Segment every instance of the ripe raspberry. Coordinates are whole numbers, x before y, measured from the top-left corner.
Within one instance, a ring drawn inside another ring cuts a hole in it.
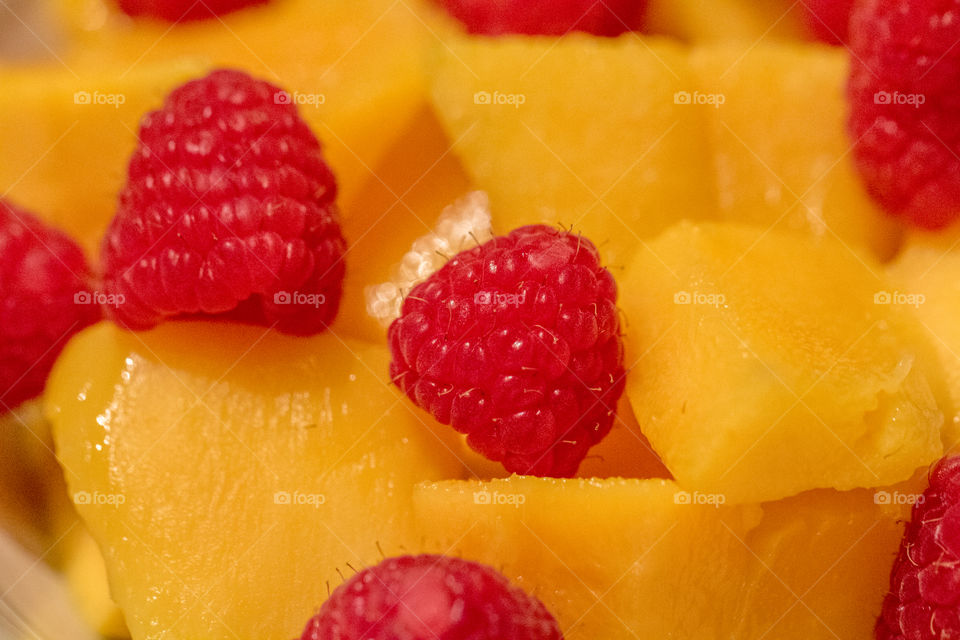
[[[935,640],[960,637],[960,456],[942,459],[931,471],[929,487],[915,504],[891,573],[890,591],[886,597],[876,627],[876,640]]]
[[[142,121],[139,146],[130,161],[128,181],[120,197],[119,209],[108,230],[103,247],[106,291],[125,295],[125,303],[115,310],[115,320],[131,328],[148,328],[166,317],[202,313],[277,327],[291,334],[308,334],[322,331],[336,316],[342,289],[344,242],[338,222],[335,178],[322,157],[320,145],[281,90],[238,71],[221,70],[174,90],[161,110],[148,114]]]
[[[840,45],[848,41],[848,29],[850,14],[855,0],[804,0],[802,4],[805,12],[805,20],[809,29],[817,39],[828,44]]]
[[[903,217],[916,226],[932,229],[943,228],[960,214],[960,121],[956,116],[960,98],[960,48],[953,45],[960,39],[960,0],[864,0],[855,5],[850,24],[851,69],[848,90],[850,104],[849,129],[856,144],[854,150],[858,168],[871,194],[889,212]]]
[[[623,352],[616,306],[616,285],[610,272],[599,265],[599,254],[591,242],[577,235],[538,225],[522,227],[461,253],[410,292],[403,303],[401,316],[391,324],[388,335],[392,354],[390,377],[416,404],[432,413],[438,420],[467,435],[470,447],[515,473],[561,477],[573,475],[589,448],[608,434],[624,384]]]
[[[445,556],[420,555],[389,558],[376,566],[358,573],[336,590],[306,627],[302,640],[563,640],[556,621],[538,599],[511,585],[506,578],[488,566]]]
[[[149,17],[171,22],[181,22],[213,18],[250,6],[267,3],[269,0],[118,0],[119,7],[126,14],[133,17]]]
[[[647,0],[501,0],[494,2],[487,0],[441,0],[447,11],[464,25],[469,33],[489,35],[516,34],[539,35],[560,35],[573,31],[581,31],[600,36],[614,37],[625,32],[642,30]]]
[[[88,283],[90,272],[80,248],[64,234],[46,226],[26,212],[0,199],[0,324],[0,408],[7,410],[41,393],[52,365],[68,339],[79,330],[97,321],[100,316],[100,308],[94,303]]]

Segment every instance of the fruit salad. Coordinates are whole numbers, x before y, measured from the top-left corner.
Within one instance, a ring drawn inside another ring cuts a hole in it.
[[[960,0],[169,0],[10,0],[0,26],[0,639],[81,640],[944,640],[960,638],[960,118]]]

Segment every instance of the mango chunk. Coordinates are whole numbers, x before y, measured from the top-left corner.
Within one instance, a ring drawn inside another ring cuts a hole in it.
[[[435,47],[432,98],[454,148],[477,187],[489,193],[495,228],[504,232],[527,223],[558,224],[580,230],[599,246],[609,265],[621,269],[638,244],[680,219],[710,217],[715,209],[708,154],[704,152],[705,126],[703,110],[676,103],[678,92],[690,89],[692,78],[684,48],[669,40],[628,35],[613,40],[573,34],[560,38],[475,38],[450,30],[442,47]]]
[[[879,265],[837,242],[728,223],[678,225],[639,251],[622,284],[622,303],[628,317],[628,395],[642,430],[680,485],[687,489],[723,494],[730,503],[773,500],[815,488],[847,489],[888,485],[902,481],[941,456],[940,430],[943,418],[927,380],[916,320],[901,306],[883,303],[890,288]]]
[[[930,376],[945,416],[943,439],[945,450],[955,454],[960,443],[960,327],[957,322],[957,315],[960,311],[960,253],[954,250],[956,242],[955,234],[936,236],[925,234],[913,234],[900,254],[887,270],[893,283],[888,292],[888,302],[914,312],[922,325],[934,357],[934,373]]]
[[[868,489],[845,493],[825,489],[766,505],[719,506],[710,495],[687,493],[670,480],[563,480],[515,476],[486,482],[456,480],[418,485],[413,502],[427,548],[489,563],[540,598],[557,617],[567,640],[658,638],[682,640],[756,640],[773,637],[785,640],[809,640],[870,637],[902,531],[903,506],[882,503]]]
[[[733,44],[693,47],[690,60],[696,79],[693,91],[723,100],[716,108],[701,106],[707,120],[715,173],[720,218],[834,238],[858,248],[868,247],[878,258],[890,258],[900,239],[899,224],[872,201],[854,166],[850,151],[852,143],[846,131],[847,103],[845,94],[850,54],[844,49],[816,43],[762,43],[745,51],[742,45]]]
[[[396,554],[418,545],[412,514],[411,489],[415,482],[460,476],[462,468],[450,448],[385,380],[388,356],[385,348],[341,339],[331,332],[315,338],[289,338],[259,328],[216,323],[169,323],[148,333],[127,333],[105,323],[90,328],[71,341],[52,375],[46,402],[59,454],[77,510],[103,552],[113,596],[123,610],[133,638],[252,638],[286,640],[297,635],[344,571],[377,562],[383,553]]]

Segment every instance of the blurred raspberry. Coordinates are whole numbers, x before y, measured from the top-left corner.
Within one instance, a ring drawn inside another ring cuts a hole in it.
[[[630,31],[639,31],[643,27],[647,4],[645,0],[441,0],[447,11],[462,23],[470,33],[488,35],[516,34],[537,35],[560,35],[573,31],[587,32],[595,35],[612,37]]]
[[[0,199],[0,338],[0,408],[7,410],[41,393],[56,358],[71,335],[100,319],[100,310],[89,282],[90,273],[81,249],[64,234],[45,225],[25,211]]]
[[[247,7],[266,3],[270,0],[117,0],[121,10],[128,15],[134,17],[147,17],[172,22],[178,22],[209,19]]]
[[[960,0],[863,0],[855,5],[850,24],[851,70],[848,91],[850,102],[849,126],[857,165],[871,195],[888,211],[919,227],[933,229],[944,227],[957,218],[960,208],[960,121],[956,116],[960,105],[960,47],[955,46],[960,39]]]

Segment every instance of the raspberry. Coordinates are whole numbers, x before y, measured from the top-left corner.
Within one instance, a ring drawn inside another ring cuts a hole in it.
[[[618,399],[624,388],[623,352],[616,306],[616,285],[610,272],[600,266],[597,249],[584,237],[539,225],[522,227],[456,255],[428,279],[414,287],[404,300],[401,316],[391,324],[388,334],[392,355],[390,378],[418,405],[467,436],[467,443],[475,450],[515,473],[563,477],[573,475],[588,450],[609,432]]]
[[[942,459],[931,471],[929,487],[915,504],[891,573],[889,593],[886,597],[876,627],[876,639],[881,640],[935,640],[960,637],[960,456]]]
[[[265,3],[269,0],[118,0],[119,7],[126,14],[133,17],[149,17],[171,22],[177,22],[207,19],[226,14],[246,7]]]
[[[855,4],[850,24],[851,69],[848,90],[850,105],[849,128],[855,144],[854,153],[858,168],[871,195],[888,211],[922,228],[937,229],[948,225],[960,212],[960,121],[956,116],[960,98],[960,48],[954,46],[960,38],[960,0],[864,0]]]
[[[63,233],[45,226],[30,214],[0,199],[0,338],[0,406],[7,410],[41,393],[53,362],[71,335],[100,319],[100,311],[89,288],[90,272],[80,248]]]
[[[563,640],[556,621],[538,599],[511,585],[506,578],[488,566],[445,556],[420,555],[388,558],[378,565],[358,573],[336,590],[306,627],[302,640]]]
[[[808,27],[817,39],[829,44],[840,45],[848,41],[848,29],[850,14],[855,0],[804,0],[803,5],[805,12],[805,20]]]
[[[115,308],[114,319],[131,329],[149,328],[168,316],[205,314],[276,327],[292,335],[321,332],[336,316],[342,289],[345,244],[337,219],[335,178],[322,157],[320,145],[283,91],[237,71],[221,70],[174,90],[160,110],[147,115],[141,125],[139,146],[130,162],[128,180],[103,244],[106,292],[123,295],[126,303]]]
[[[464,25],[469,33],[489,35],[516,34],[539,35],[560,35],[573,31],[581,31],[600,36],[612,37],[630,31],[637,31],[642,28],[646,10],[646,0],[500,0],[441,0],[447,11]]]

